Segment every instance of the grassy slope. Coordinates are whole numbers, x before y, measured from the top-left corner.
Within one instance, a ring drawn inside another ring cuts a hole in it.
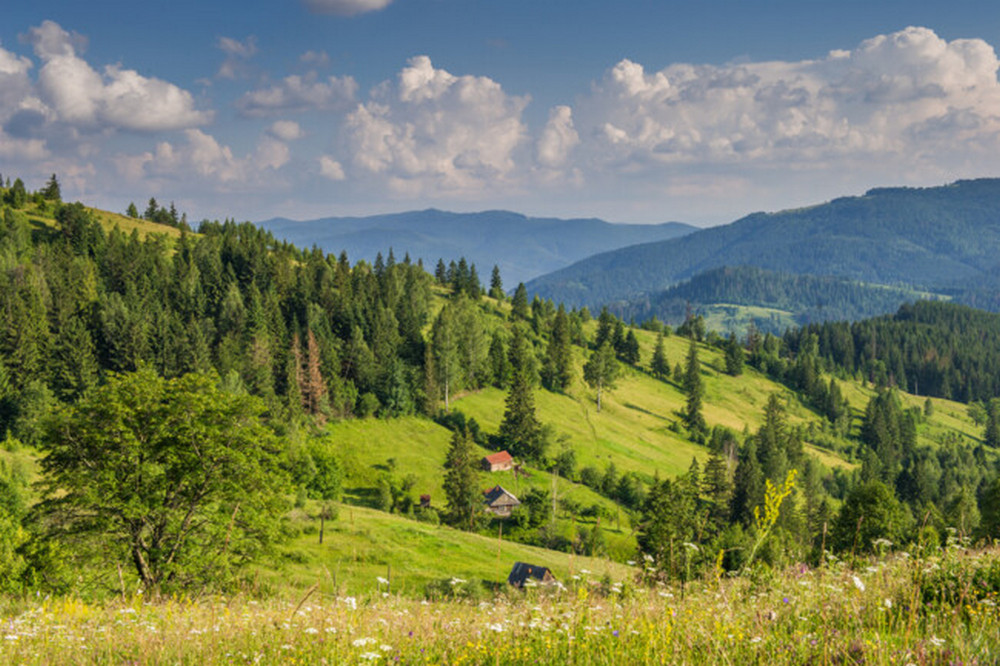
[[[87,209],[107,232],[116,227],[126,234],[131,234],[134,229],[143,238],[151,234],[164,234],[169,240],[180,236],[180,230],[174,227],[159,224],[142,219],[132,218],[113,212],[87,207]],[[55,227],[56,223],[52,209],[40,210],[34,203],[28,203],[23,211],[31,222],[49,227]]]
[[[299,513],[298,520],[306,529],[287,549],[281,569],[263,573],[263,579],[278,588],[300,589],[319,580],[323,589],[329,589],[335,584],[345,594],[367,593],[377,586],[376,577],[391,578],[394,592],[420,597],[427,582],[453,577],[482,582],[505,581],[514,561],[522,561],[549,567],[560,581],[567,581],[571,575],[585,569],[600,577],[606,573],[618,580],[629,576],[630,567],[605,560],[571,555],[457,530],[444,526],[436,526],[361,507],[342,505],[337,519],[326,524],[323,545],[318,544],[318,521]]]

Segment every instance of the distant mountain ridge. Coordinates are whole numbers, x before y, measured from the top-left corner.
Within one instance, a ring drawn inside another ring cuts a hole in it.
[[[727,225],[701,230],[677,239],[653,242],[605,252],[528,283],[529,292],[569,305],[593,307],[654,294],[705,271],[726,266],[753,266],[782,273],[834,276],[870,283],[955,293],[986,280],[995,283],[1000,265],[1000,179],[958,181],[946,186],[926,188],[877,188],[857,197],[845,197],[807,208],[770,213],[755,213]]]
[[[679,237],[697,230],[694,226],[677,222],[649,225],[611,223],[595,218],[579,219],[535,218],[507,211],[488,211],[473,213],[458,213],[430,209],[418,211],[363,217],[333,217],[304,221],[276,218],[256,223],[278,237],[303,247],[315,245],[330,253],[347,252],[351,260],[373,260],[378,252],[386,253],[391,246],[398,260],[408,253],[415,262],[420,257],[431,272],[440,257],[447,262],[463,257],[476,264],[481,279],[487,283],[493,264],[499,265],[505,288],[509,290],[521,282],[569,265],[593,254],[630,245]]]

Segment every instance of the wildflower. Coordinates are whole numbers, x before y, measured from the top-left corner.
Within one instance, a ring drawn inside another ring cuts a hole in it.
[[[450,586],[454,586],[466,583],[468,581],[467,580],[455,577],[453,577],[450,581]]]
[[[933,636],[928,641],[936,647],[940,647],[945,644],[945,639],[943,639]]]
[[[379,584],[383,585],[387,585],[389,584],[389,580],[383,577],[377,575],[376,579]]]
[[[363,647],[377,642],[374,638],[367,637],[364,637],[356,639],[351,644],[355,647]]]
[[[304,630],[304,633],[309,634],[318,634],[319,632],[316,628],[310,627],[309,627]]]
[[[495,632],[500,633],[504,631],[503,625],[498,623],[493,623],[488,625],[489,629]]]
[[[885,608],[890,609],[892,608],[892,603],[891,599],[887,598],[885,598],[883,602]]]
[[[611,632],[614,637],[618,637],[619,636],[619,632],[618,630],[615,630]]]
[[[790,603],[790,599],[787,597],[783,597],[783,603],[788,604]]]
[[[383,644],[381,645],[380,646],[380,650],[384,652],[390,652],[394,649],[391,645]]]
[[[684,542],[682,545],[689,550],[693,552],[697,552],[701,549],[697,545],[691,542]]]
[[[374,652],[366,652],[359,655],[360,659],[368,661],[374,661],[380,658],[381,654]]]
[[[852,577],[854,586],[861,592],[864,592],[866,588],[864,582],[856,575]]]
[[[750,642],[754,644],[762,642],[762,638],[758,636],[754,636],[756,637],[751,638]]]
[[[349,596],[341,600],[352,610],[356,610],[357,606],[356,597]]]

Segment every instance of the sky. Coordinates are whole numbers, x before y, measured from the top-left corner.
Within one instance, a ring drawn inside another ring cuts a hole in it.
[[[1000,176],[999,4],[986,2],[759,0],[634,1],[540,0],[256,0],[252,2],[170,0],[55,0],[11,3],[0,13],[0,172],[36,189],[56,172],[66,198],[121,212],[134,200],[141,210],[150,197],[175,206],[192,218],[252,220],[376,214],[432,207],[460,211],[507,209],[532,215],[601,218],[616,222],[682,221],[704,226],[728,222],[748,213],[808,205],[882,186],[930,186],[965,178]]]

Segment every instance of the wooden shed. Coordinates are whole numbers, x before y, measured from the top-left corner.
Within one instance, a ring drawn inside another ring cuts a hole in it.
[[[508,578],[508,584],[518,588],[522,588],[527,584],[529,580],[541,585],[551,585],[557,583],[555,577],[547,567],[542,567],[521,562],[515,562]]]
[[[484,496],[487,510],[501,517],[507,517],[511,515],[511,510],[515,507],[520,505],[520,501],[513,494],[498,485],[484,492]]]
[[[509,470],[513,468],[514,464],[512,456],[505,450],[481,458],[481,465],[484,470],[488,472],[492,472]]]

